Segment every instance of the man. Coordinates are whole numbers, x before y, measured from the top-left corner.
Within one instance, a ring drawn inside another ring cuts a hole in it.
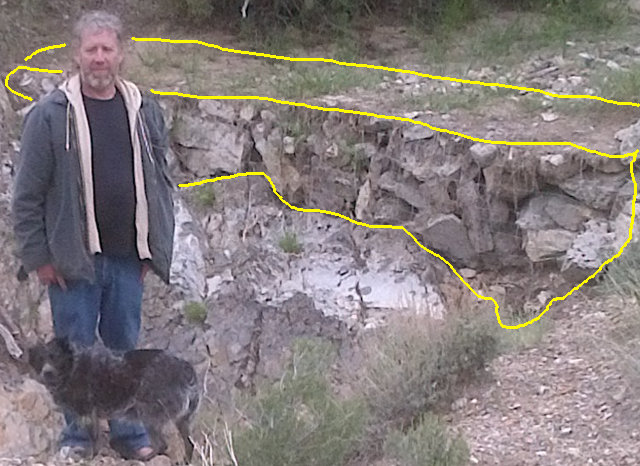
[[[167,134],[159,106],[151,98],[143,97],[134,84],[119,77],[120,66],[123,60],[122,27],[118,17],[102,12],[90,12],[81,17],[74,30],[74,59],[79,71],[36,105],[25,118],[12,206],[19,255],[26,272],[36,271],[40,282],[48,286],[55,335],[84,346],[91,346],[96,338],[96,327],[105,346],[117,351],[131,350],[136,346],[140,328],[143,279],[149,267],[168,284],[173,242],[173,203],[166,162]],[[145,460],[155,455],[143,426],[110,420],[111,445],[124,457]],[[89,432],[68,413],[60,443],[62,456],[90,457],[94,451]]]

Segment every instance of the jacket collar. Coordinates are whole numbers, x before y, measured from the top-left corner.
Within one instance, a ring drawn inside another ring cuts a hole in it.
[[[80,84],[80,76],[76,74],[65,81],[51,94],[51,98],[54,103],[65,105],[70,101],[73,102],[81,97]],[[138,110],[143,104],[142,96],[136,85],[131,82],[120,77],[116,78],[116,86],[122,95],[128,108],[133,107],[134,110]]]

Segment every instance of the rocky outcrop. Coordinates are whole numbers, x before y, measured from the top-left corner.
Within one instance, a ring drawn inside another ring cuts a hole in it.
[[[587,275],[626,240],[631,212],[628,159],[612,160],[557,147],[514,147],[476,143],[421,126],[356,115],[313,113],[298,108],[276,114],[277,109],[209,100],[179,105],[172,99],[160,99],[173,135],[169,165],[175,181],[182,182],[251,170],[267,172],[280,194],[295,207],[319,210],[314,213],[298,213],[283,205],[264,178],[254,176],[216,182],[207,205],[198,205],[195,188],[179,189],[176,201],[176,233],[171,288],[150,276],[145,293],[142,346],[168,348],[192,361],[224,405],[233,389],[252,388],[256,378],[279,377],[292,339],[299,336],[330,338],[348,352],[348,334],[380,324],[390,312],[405,310],[446,317],[447,297],[443,283],[451,271],[396,227],[403,226],[424,246],[448,261],[471,281],[481,271],[494,271],[540,263],[556,263],[570,282]],[[17,286],[14,280],[1,285],[2,304],[16,333],[45,335],[51,326],[44,292],[32,278]],[[8,211],[13,153],[8,145],[4,150],[0,178],[0,243],[7,252],[12,249]],[[619,132],[621,153],[638,146],[640,123]],[[35,455],[47,445],[35,437],[52,438],[51,434],[19,428],[16,433],[33,439]],[[354,100],[336,96],[319,100],[321,105],[348,108],[358,105]],[[388,225],[397,229],[369,229],[319,211],[325,210],[371,225]],[[18,268],[14,257],[7,254],[0,273],[13,278]],[[414,112],[404,116],[426,123],[432,115]],[[199,304],[201,315],[187,315],[189,303]],[[285,237],[297,244],[293,249],[282,244]],[[6,393],[11,402],[39,404],[15,399]],[[39,416],[52,420],[52,410]],[[0,93],[0,114],[5,114]]]

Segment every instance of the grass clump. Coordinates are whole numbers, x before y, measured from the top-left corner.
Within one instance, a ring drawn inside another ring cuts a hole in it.
[[[425,316],[395,317],[387,327],[379,330],[365,342],[365,384],[364,391],[374,414],[381,422],[403,427],[409,426],[424,413],[439,408],[453,400],[458,388],[479,378],[488,362],[497,354],[498,342],[496,335],[496,324],[488,313],[449,313],[442,322]]]
[[[608,73],[600,78],[596,84],[600,89],[598,95],[602,96],[608,99],[619,101],[638,101],[640,97],[640,65],[632,65],[628,70],[616,70]],[[612,108],[611,104],[599,103],[603,106],[606,105]]]
[[[298,240],[297,234],[294,232],[285,232],[279,241],[279,246],[285,253],[290,254],[299,254],[302,250],[302,246]]]
[[[463,466],[469,463],[469,449],[464,439],[460,436],[451,439],[444,424],[435,416],[426,414],[413,426],[406,433],[396,429],[390,433],[384,443],[385,456],[393,459],[399,464],[406,466]]]
[[[382,81],[382,75],[369,70],[358,69],[335,65],[327,66],[295,64],[289,68],[288,72],[274,82],[274,91],[285,98],[309,98],[324,95],[333,95],[357,87],[370,87]]]
[[[202,324],[205,322],[207,315],[207,311],[206,307],[203,303],[195,301],[191,301],[186,303],[183,309],[184,317],[191,323],[198,324]]]
[[[607,269],[601,273],[603,273],[602,279],[598,285],[599,290],[608,295],[615,294],[623,298],[636,298],[640,304],[640,243],[631,243],[626,247],[621,256],[608,265]]]
[[[344,464],[347,457],[353,450],[359,437],[362,433],[366,418],[365,406],[361,402],[337,399],[325,377],[335,355],[335,350],[331,344],[317,339],[300,339],[293,344],[291,365],[279,382],[267,387],[259,388],[256,397],[249,401],[245,414],[248,427],[234,434],[233,443],[237,463],[246,466],[334,466]]]
[[[212,183],[208,183],[198,187],[195,191],[194,197],[199,206],[207,208],[208,207],[213,207],[216,201],[216,192]]]

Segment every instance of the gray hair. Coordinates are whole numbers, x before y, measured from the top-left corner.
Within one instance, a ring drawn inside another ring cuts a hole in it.
[[[121,20],[115,15],[102,11],[97,10],[84,13],[75,24],[73,30],[73,47],[79,47],[82,38],[82,34],[87,30],[96,31],[107,29],[115,32],[119,46],[122,45],[122,41],[123,29]]]

